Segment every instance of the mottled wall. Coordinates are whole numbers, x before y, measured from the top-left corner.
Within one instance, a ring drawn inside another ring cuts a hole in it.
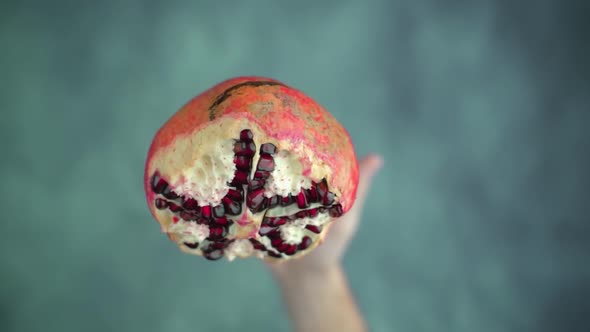
[[[585,2],[505,1],[265,1],[227,3],[198,1],[110,1],[82,3],[74,1],[3,1],[0,7],[0,144],[2,151],[0,273],[0,330],[5,331],[288,331],[288,326],[275,283],[258,262],[212,263],[182,254],[160,234],[145,205],[142,185],[143,163],[150,139],[161,123],[192,96],[223,79],[250,73],[274,77],[300,88],[326,106],[350,130],[360,155],[376,150],[385,156],[386,167],[376,180],[361,229],[345,261],[353,289],[373,331],[590,331],[589,196],[590,180],[588,6]]]

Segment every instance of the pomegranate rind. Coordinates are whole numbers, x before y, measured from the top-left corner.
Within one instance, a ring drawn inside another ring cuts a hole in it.
[[[155,195],[151,189],[150,180],[155,171],[168,168],[162,175],[174,174],[186,165],[179,163],[175,165],[165,158],[176,152],[179,142],[196,142],[200,139],[212,139],[219,136],[232,137],[242,129],[247,128],[251,130],[258,141],[272,143],[280,150],[287,150],[296,154],[303,168],[303,174],[315,181],[326,179],[331,191],[336,194],[336,199],[345,214],[351,208],[355,200],[358,182],[358,164],[352,141],[347,131],[337,120],[318,103],[302,92],[271,78],[259,77],[237,77],[220,83],[193,98],[164,123],[154,137],[149,150],[145,166],[144,183],[148,205],[153,216],[161,224],[164,231],[171,225],[172,221],[155,208],[153,202]],[[317,240],[307,250],[289,257],[295,258],[310,251],[322,241],[331,225],[329,223]],[[237,235],[241,238],[246,238],[253,230],[249,230]],[[178,241],[174,234],[168,234],[172,241]],[[181,160],[189,162],[190,156]]]

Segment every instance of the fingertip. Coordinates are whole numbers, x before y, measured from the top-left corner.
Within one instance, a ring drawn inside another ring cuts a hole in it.
[[[357,194],[357,203],[354,204],[360,209],[359,204],[363,204],[374,176],[384,164],[384,161],[382,156],[376,153],[370,153],[361,159],[359,166],[359,184]]]
[[[374,153],[372,153],[363,158],[360,164],[360,168],[362,173],[374,174],[375,173],[382,167],[384,163],[384,159],[381,155]]]
[[[377,171],[383,166],[384,162],[384,160],[382,156],[378,154],[374,154],[372,155],[371,156],[374,170]]]

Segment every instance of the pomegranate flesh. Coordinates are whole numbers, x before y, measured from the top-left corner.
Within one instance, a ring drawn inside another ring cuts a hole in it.
[[[153,139],[146,162],[144,179],[147,202],[153,216],[160,223],[162,231],[185,252],[202,256],[210,260],[253,256],[272,261],[280,261],[303,256],[321,243],[333,222],[349,210],[355,199],[358,181],[358,165],[351,140],[344,128],[322,107],[303,93],[275,80],[256,77],[238,77],[218,84],[187,103],[162,126]]]

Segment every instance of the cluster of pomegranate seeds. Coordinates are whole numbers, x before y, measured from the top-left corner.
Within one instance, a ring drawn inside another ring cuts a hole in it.
[[[231,226],[234,222],[225,216],[225,209],[223,205],[213,207],[209,205],[203,206],[199,206],[195,199],[188,197],[181,197],[171,190],[169,184],[156,173],[152,178],[152,191],[165,197],[156,197],[154,204],[156,208],[160,210],[168,209],[176,216],[185,221],[208,225],[209,229],[209,236],[207,239],[210,243],[207,248],[202,248],[206,258],[211,259],[220,259],[223,255],[223,249],[230,243],[226,237]],[[200,243],[192,243],[184,242],[185,246],[191,249],[197,249]],[[221,249],[221,255],[217,252]]]
[[[297,220],[305,218],[312,219],[327,213],[334,218],[341,216],[343,212],[341,204],[335,204],[335,196],[329,189],[325,179],[319,182],[313,182],[309,189],[303,189],[295,195],[265,197],[265,185],[275,168],[274,156],[276,152],[276,146],[270,143],[261,144],[258,162],[252,176],[253,159],[256,153],[256,146],[253,140],[253,134],[249,129],[241,130],[239,137],[234,144],[234,162],[236,169],[233,179],[228,183],[229,189],[219,205],[214,206],[208,205],[200,206],[194,198],[179,195],[170,189],[170,185],[156,172],[151,178],[151,188],[157,196],[154,201],[154,206],[160,210],[168,210],[184,221],[207,225],[209,229],[209,236],[201,244],[184,242],[185,246],[191,249],[200,248],[206,259],[215,260],[222,258],[226,249],[235,240],[229,238],[231,225],[235,222],[227,217],[241,216],[243,202],[252,213],[265,212],[278,206],[285,207],[295,204],[302,210],[287,216],[264,217],[258,233],[258,238],[250,238],[249,240],[255,250],[261,251],[272,257],[279,258],[293,255],[299,251],[306,250],[313,242],[314,235],[322,233],[322,226],[311,224],[301,226],[306,233],[297,244],[286,242],[281,236],[281,227],[287,227]],[[266,236],[272,248],[268,248],[259,240]],[[316,207],[310,208],[313,203]]]
[[[287,244],[281,237],[280,228],[297,220],[305,218],[316,218],[319,214],[328,213],[332,217],[338,217],[342,215],[342,207],[339,203],[331,206],[322,206],[310,209],[298,211],[297,213],[287,216],[265,217],[262,221],[259,231],[260,237],[267,237],[270,241],[271,245],[278,253],[268,250],[263,244],[256,240],[255,249],[266,251],[270,256],[277,257],[282,257],[278,252],[289,256],[294,254],[298,251],[307,249],[312,244],[312,238],[307,235],[303,236],[299,244]],[[316,183],[312,183],[312,187],[306,190],[304,189],[297,195],[298,199],[296,199],[299,209],[303,205],[300,204],[299,197],[304,201],[306,208],[311,203],[318,203],[329,202],[325,198],[328,194],[328,192],[323,193],[316,188],[320,187]],[[304,228],[311,233],[320,234],[322,230],[322,226],[307,224]],[[253,239],[249,240],[254,244]]]
[[[229,240],[225,238],[215,241],[209,242],[208,246],[202,249],[205,258],[209,260],[218,260],[224,256],[224,250],[235,240]]]
[[[249,209],[254,213],[256,213],[266,209],[269,207],[269,203],[272,199],[265,197],[265,190],[264,186],[275,166],[273,156],[276,151],[276,147],[270,143],[261,144],[260,151],[260,157],[253,177],[249,183],[246,204]],[[274,205],[278,204],[278,198],[273,197],[275,202]]]
[[[299,244],[291,244],[287,243],[281,238],[280,231],[276,228],[270,230],[263,235],[269,238],[272,247],[276,249],[277,253],[271,250],[269,250],[259,241],[255,239],[250,239],[251,243],[253,244],[255,249],[262,251],[266,251],[270,256],[277,257],[282,257],[279,253],[282,253],[289,255],[294,255],[297,251],[306,249],[310,246],[313,241],[310,236],[304,236]]]

